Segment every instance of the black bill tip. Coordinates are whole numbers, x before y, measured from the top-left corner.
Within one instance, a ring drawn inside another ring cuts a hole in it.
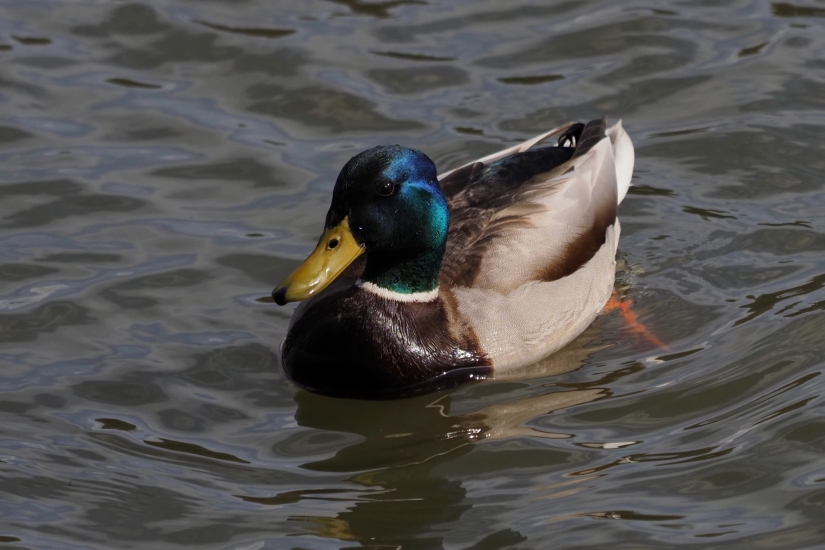
[[[272,297],[275,303],[281,306],[285,305],[287,303],[286,298],[286,288],[275,288],[272,293]]]

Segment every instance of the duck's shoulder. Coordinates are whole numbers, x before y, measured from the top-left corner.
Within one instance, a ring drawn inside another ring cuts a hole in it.
[[[470,329],[460,326],[449,298],[440,294],[436,299],[425,302],[392,300],[354,285],[340,291],[320,296],[296,315],[283,346],[284,369],[289,376],[301,385],[318,392],[357,397],[390,397],[454,385],[471,377],[489,374],[490,362]]]

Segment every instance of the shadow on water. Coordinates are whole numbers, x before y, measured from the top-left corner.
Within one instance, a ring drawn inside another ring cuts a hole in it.
[[[361,487],[361,497],[337,516],[292,516],[291,521],[306,523],[305,530],[318,536],[356,541],[368,547],[401,546],[412,548],[438,548],[445,542],[442,533],[458,521],[471,506],[466,499],[467,490],[460,479],[451,479],[444,469],[473,453],[477,445],[531,438],[538,440],[563,440],[571,438],[571,434],[554,432],[527,425],[538,417],[603,398],[609,394],[602,384],[594,383],[561,389],[514,381],[527,375],[543,375],[546,380],[581,367],[595,351],[604,347],[592,343],[596,330],[590,329],[587,335],[559,354],[528,368],[509,381],[484,382],[464,387],[458,392],[435,394],[400,400],[376,402],[328,398],[300,390],[293,396],[298,407],[294,418],[300,426],[323,432],[357,436],[357,441],[339,448],[332,456],[303,464],[302,468],[313,471],[348,474],[347,481]],[[484,471],[500,461],[515,469],[541,466],[550,470],[565,466],[576,451],[536,447],[533,452],[513,453],[502,452],[500,458],[492,451],[476,467]],[[528,539],[516,530],[507,528],[488,535],[473,548],[502,548]],[[323,498],[318,491],[299,492],[252,500],[260,504],[280,504],[291,498]]]
[[[412,548],[428,548],[444,543],[439,531],[460,520],[464,512],[472,507],[465,499],[466,491],[460,480],[451,479],[438,469],[470,453],[475,442],[523,436],[525,431],[540,432],[522,427],[522,422],[542,413],[548,414],[560,408],[598,398],[601,393],[597,390],[579,392],[558,392],[525,401],[489,405],[469,414],[450,415],[452,396],[426,397],[383,403],[342,401],[329,404],[328,399],[301,391],[295,395],[297,405],[296,420],[302,427],[357,435],[362,440],[338,450],[333,457],[304,464],[304,468],[321,472],[350,473],[349,482],[363,488],[361,498],[335,517],[319,516],[292,516],[291,521],[307,522],[306,530],[319,536],[360,542],[366,546],[401,545]],[[541,460],[549,468],[566,463],[569,452],[544,451]],[[514,531],[493,536],[505,536],[509,543],[522,541],[526,538]],[[566,434],[540,433],[547,438],[566,438]],[[347,415],[330,410],[346,407]],[[295,498],[313,498],[310,491]],[[279,496],[270,503],[282,503],[284,496]]]

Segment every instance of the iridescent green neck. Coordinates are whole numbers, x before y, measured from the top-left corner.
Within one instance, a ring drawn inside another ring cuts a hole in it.
[[[411,294],[431,291],[438,287],[438,278],[444,252],[444,247],[412,256],[385,253],[372,255],[368,253],[366,267],[361,279],[384,289],[401,294]]]

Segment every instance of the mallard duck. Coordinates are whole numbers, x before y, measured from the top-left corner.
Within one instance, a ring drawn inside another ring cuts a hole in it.
[[[311,256],[271,293],[276,304],[305,300],[296,310],[281,348],[283,369],[294,382],[314,392],[357,398],[390,398],[440,389],[526,366],[560,349],[590,325],[611,296],[615,273],[615,258],[620,230],[616,209],[629,188],[634,162],[634,146],[619,122],[608,130],[603,119],[584,124],[571,123],[438,176],[434,163],[423,152],[399,146],[378,146],[350,158],[337,178],[321,239]],[[536,147],[555,135],[560,137],[556,146]]]

